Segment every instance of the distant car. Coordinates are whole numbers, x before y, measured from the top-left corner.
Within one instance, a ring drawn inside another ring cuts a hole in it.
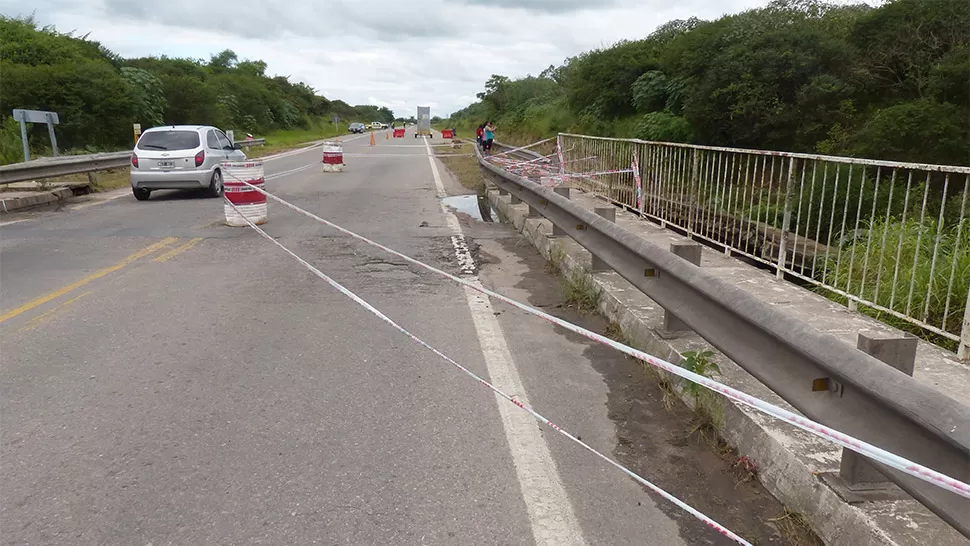
[[[349,129],[351,133],[363,133],[368,128],[364,124],[357,122],[350,124]]]
[[[206,190],[211,197],[220,197],[223,193],[223,177],[220,164],[225,161],[246,161],[246,156],[239,143],[232,143],[223,131],[213,126],[181,125],[173,126],[154,127],[142,133],[134,148],[131,159],[130,182],[134,196],[139,200],[148,200],[152,191],[164,189]]]
[[[375,129],[383,129],[387,127],[387,125],[383,123],[378,121],[375,121],[371,123],[371,127]]]

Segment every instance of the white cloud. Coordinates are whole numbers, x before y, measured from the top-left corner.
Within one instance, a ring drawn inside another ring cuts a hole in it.
[[[470,103],[492,73],[516,77],[537,73],[587,49],[606,46],[620,39],[640,39],[667,21],[695,16],[707,19],[766,5],[766,0],[611,0],[597,3],[586,0],[355,0],[298,1],[234,0],[213,3],[194,0],[169,0],[162,3],[139,0],[34,0],[27,9],[21,0],[0,0],[0,13],[9,16],[27,15],[31,9],[40,24],[53,24],[62,32],[77,30],[125,57],[158,55],[205,58],[224,49],[233,49],[241,59],[263,59],[268,65],[267,72],[307,83],[329,98],[356,104],[376,104],[390,107],[399,115],[413,115],[417,105],[431,105],[433,114],[444,116]]]

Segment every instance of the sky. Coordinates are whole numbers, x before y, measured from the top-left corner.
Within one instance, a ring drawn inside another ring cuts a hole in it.
[[[159,56],[205,58],[230,48],[242,59],[261,59],[267,63],[267,73],[305,82],[326,97],[353,104],[372,104],[389,107],[400,117],[414,116],[417,105],[431,106],[432,114],[443,117],[472,103],[492,73],[514,78],[537,73],[586,50],[609,46],[619,40],[643,38],[664,22],[694,16],[707,20],[767,5],[767,0],[477,0],[168,0],[161,2],[135,0],[0,0],[0,13],[7,16],[33,15],[40,25],[54,25],[58,31],[86,35],[125,57]]]

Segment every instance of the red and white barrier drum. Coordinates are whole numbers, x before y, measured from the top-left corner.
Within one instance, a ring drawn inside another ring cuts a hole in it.
[[[267,222],[267,199],[265,195],[241,182],[264,189],[264,169],[262,161],[249,161],[245,162],[222,162],[223,176],[223,182],[226,199],[234,205],[235,209],[227,203],[224,207],[227,226],[247,226],[246,217],[254,224],[263,224]]]
[[[343,147],[341,143],[328,141],[323,144],[323,172],[342,172],[345,166],[343,159]]]

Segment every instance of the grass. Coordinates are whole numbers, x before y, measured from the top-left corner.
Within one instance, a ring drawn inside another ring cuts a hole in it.
[[[596,312],[600,303],[601,293],[591,275],[586,271],[572,272],[564,268],[562,264],[566,254],[561,247],[557,246],[550,251],[550,255],[547,260],[547,270],[558,278],[560,282],[560,288],[565,306],[572,308],[582,315]]]
[[[852,244],[842,248],[842,261],[837,267],[835,256],[830,256],[829,264],[822,263],[823,282],[852,292],[881,305],[899,312],[919,317],[938,327],[946,324],[946,330],[954,334],[960,334],[966,302],[965,296],[970,286],[970,222],[965,221],[958,238],[954,227],[942,231],[937,240],[935,219],[926,222],[889,220],[872,222],[866,235]],[[951,350],[956,350],[956,342],[924,330],[917,325],[860,304],[860,311],[877,319]],[[933,265],[934,242],[938,245],[935,268]],[[830,295],[838,301],[845,299],[835,295]],[[882,247],[883,240],[887,241],[885,251]]]
[[[269,133],[265,135],[266,144],[262,146],[255,146],[246,150],[247,156],[253,159],[287,151],[301,147],[310,142],[338,136],[346,133],[346,129],[336,128],[331,124],[326,124],[322,126],[304,130],[282,130]]]
[[[781,534],[791,546],[823,546],[822,541],[817,537],[809,524],[803,516],[786,508],[782,514],[774,518],[767,520],[776,526]]]
[[[474,145],[465,143],[460,152],[451,148],[442,147],[434,148],[436,154],[441,156],[439,158],[463,187],[481,193],[484,188],[484,179],[481,172],[481,168],[473,151],[467,154],[467,150]],[[462,153],[462,155],[441,155],[444,154],[454,154],[456,153]]]

